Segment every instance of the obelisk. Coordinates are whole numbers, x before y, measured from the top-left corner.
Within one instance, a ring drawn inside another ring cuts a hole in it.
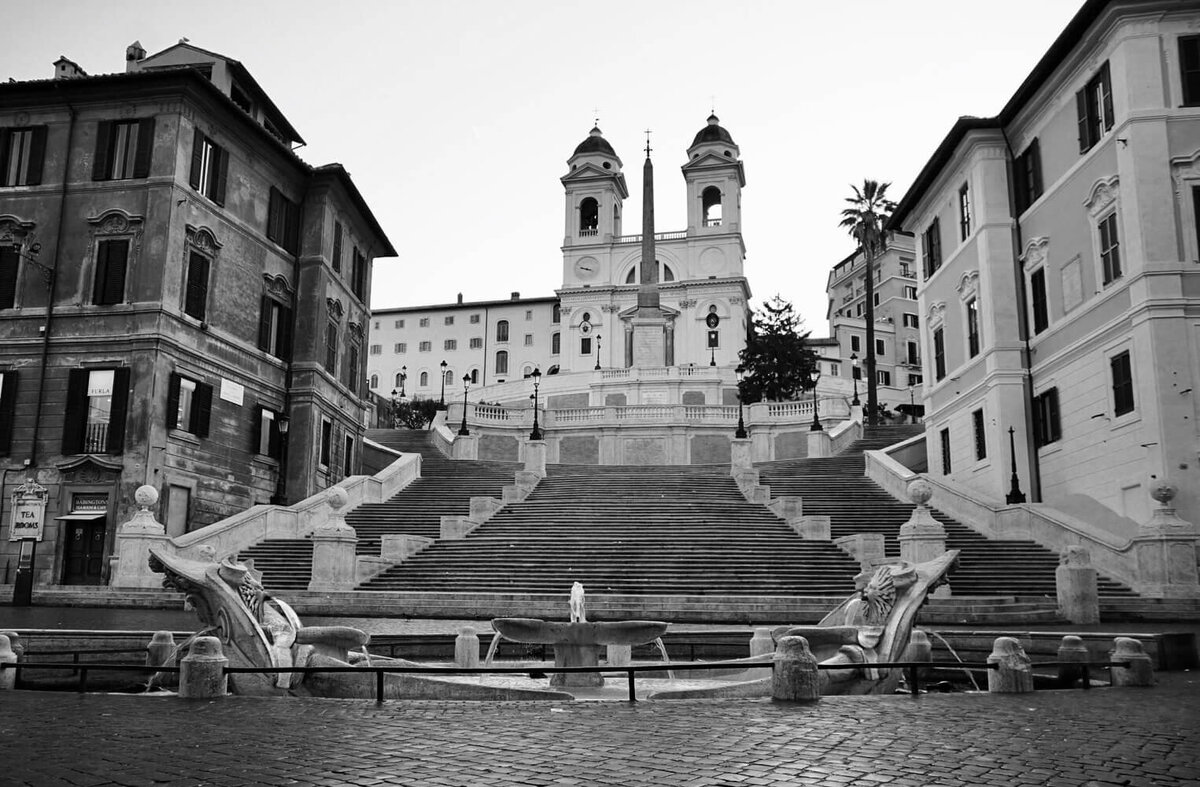
[[[631,321],[633,328],[632,354],[633,366],[639,368],[662,367],[666,365],[665,318],[660,307],[658,269],[655,247],[653,177],[653,167],[650,155],[651,148],[647,137],[646,156],[643,171],[643,211],[641,257],[639,268],[639,284],[637,300],[637,310]]]

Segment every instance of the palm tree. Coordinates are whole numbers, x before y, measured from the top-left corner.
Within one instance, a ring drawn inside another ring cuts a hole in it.
[[[843,210],[840,226],[845,227],[858,243],[862,251],[865,263],[866,340],[865,366],[867,374],[867,425],[872,426],[877,425],[877,381],[875,369],[874,288],[874,261],[884,248],[883,227],[895,207],[895,203],[885,198],[888,184],[864,178],[862,188],[852,185],[854,196],[845,199],[851,206]]]

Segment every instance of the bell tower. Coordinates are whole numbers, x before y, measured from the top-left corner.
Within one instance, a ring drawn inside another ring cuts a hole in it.
[[[628,194],[621,161],[598,127],[593,127],[585,140],[578,145],[568,161],[569,171],[561,179],[565,189],[566,205],[564,246],[585,245],[608,243],[621,234],[621,219],[624,199]]]
[[[729,132],[719,125],[719,119],[714,113],[707,118],[707,125],[698,132],[687,151],[688,161],[682,168],[686,183],[688,204],[688,236],[741,233],[740,208],[741,189],[745,186],[745,177],[739,149]]]

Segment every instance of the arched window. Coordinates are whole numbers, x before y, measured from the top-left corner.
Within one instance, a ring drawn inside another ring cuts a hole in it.
[[[379,380],[378,374],[372,374],[370,377],[369,386],[372,390],[378,388]]]
[[[581,201],[579,208],[580,232],[580,236],[595,236],[598,232],[598,222],[599,208],[597,200],[591,197],[587,197]]]
[[[720,190],[715,186],[708,186],[702,193],[703,224],[707,227],[714,226],[721,226],[722,214],[722,196]]]
[[[427,387],[428,383],[429,375],[427,371],[422,371],[420,374],[419,383],[421,387]]]
[[[503,350],[496,352],[495,365],[495,373],[498,374],[508,374],[508,352]]]
[[[666,282],[675,281],[675,275],[673,271],[669,266],[659,262],[659,282]],[[630,284],[639,283],[639,274],[640,264],[635,264],[630,270],[626,277],[625,283]]]
[[[527,364],[523,367],[522,374],[523,378],[527,378],[531,376],[533,370],[532,366]]]
[[[552,334],[551,351],[552,354],[560,354],[561,342],[561,334],[557,332]]]
[[[471,384],[478,384],[479,380],[479,371],[477,368],[471,370],[470,374]]]
[[[557,324],[561,323],[561,307],[560,303],[553,303],[552,312],[552,323]]]
[[[455,379],[454,372],[448,369],[445,373],[445,384],[452,387],[455,383]]]
[[[499,320],[496,325],[496,341],[505,342],[509,340],[509,324],[507,320]]]
[[[397,372],[394,379],[394,387],[399,388],[403,386],[407,375],[403,372]]]

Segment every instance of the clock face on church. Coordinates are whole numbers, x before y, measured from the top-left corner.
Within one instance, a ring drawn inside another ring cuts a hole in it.
[[[592,278],[597,275],[599,268],[599,263],[594,258],[588,257],[578,260],[575,264],[574,269],[577,276],[582,279],[587,279]]]

